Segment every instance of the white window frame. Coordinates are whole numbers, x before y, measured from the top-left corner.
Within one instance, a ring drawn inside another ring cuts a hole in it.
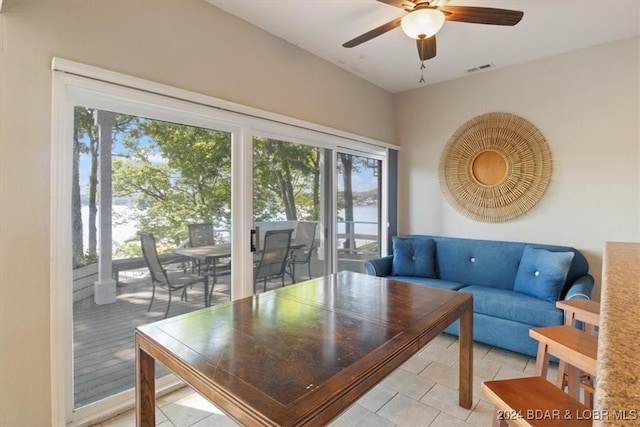
[[[73,123],[73,109],[75,105],[86,105],[102,109],[232,132],[232,257],[242,261],[233,265],[232,295],[235,299],[253,295],[252,262],[248,236],[253,224],[252,188],[253,180],[253,135],[277,135],[284,140],[316,145],[336,151],[352,150],[356,154],[383,160],[382,203],[386,206],[387,150],[399,147],[376,140],[176,88],[55,57],[52,62],[53,77],[52,93],[51,196],[50,250],[51,328],[52,418],[53,425],[79,425],[114,415],[131,407],[134,400],[133,390],[126,391],[74,411],[73,404],[72,328],[73,322],[71,255],[71,190]],[[169,390],[177,384],[176,379],[156,382],[158,390]],[[387,246],[386,232],[381,234],[381,249]],[[386,224],[386,209],[383,210],[382,224]],[[337,260],[337,249],[335,244],[333,260]],[[335,158],[332,169],[335,177]]]
[[[384,154],[368,152],[343,146],[339,146],[334,148],[332,159],[333,167],[332,166],[333,173],[332,200],[337,200],[338,196],[338,183],[337,176],[338,152],[382,161],[381,179],[382,187],[378,190],[381,192],[380,203],[382,207],[380,220],[380,256],[386,255],[386,250],[388,238],[386,231],[388,227],[388,210],[384,208],[388,202],[388,166],[387,157],[388,149],[384,149]],[[333,248],[333,252],[332,261],[333,259],[332,271],[337,271],[338,265],[338,249],[337,245],[338,237],[338,230],[337,226],[338,220],[338,210],[334,208],[332,211],[331,226]]]

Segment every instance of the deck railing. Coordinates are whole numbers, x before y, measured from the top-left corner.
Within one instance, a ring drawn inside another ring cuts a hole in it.
[[[347,224],[351,225],[349,232],[343,231],[337,232],[338,245],[343,253],[356,253],[363,250],[368,251],[376,251],[380,243],[380,236],[376,234],[357,232],[357,230],[363,228],[362,226],[370,226],[366,228],[373,226],[378,227],[378,222],[372,221],[338,221],[338,230],[347,230]],[[254,225],[260,227],[260,240],[263,241],[265,231],[276,229],[292,228],[296,231],[297,221],[268,221],[264,222],[259,222]],[[229,242],[231,230],[230,228],[216,228],[214,231],[214,237],[218,243]],[[347,248],[342,247],[342,244],[348,240],[353,243]],[[316,234],[318,241],[321,234],[318,230]]]

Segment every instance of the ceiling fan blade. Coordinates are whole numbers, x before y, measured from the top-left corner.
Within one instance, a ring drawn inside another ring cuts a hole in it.
[[[446,15],[445,20],[471,23],[497,25],[514,26],[523,18],[523,12],[519,11],[504,9],[480,7],[462,6],[448,6],[440,8]]]
[[[343,44],[343,47],[350,48],[358,45],[370,40],[387,32],[401,25],[402,16],[391,21],[365,33]]]
[[[403,9],[404,9],[404,5],[408,2],[405,0],[377,0],[377,1],[396,7]]]
[[[426,38],[416,40],[417,44],[418,53],[421,61],[424,61],[432,58],[436,56],[436,37],[434,34],[432,37]]]

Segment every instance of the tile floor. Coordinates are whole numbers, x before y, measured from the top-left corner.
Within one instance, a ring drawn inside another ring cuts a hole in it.
[[[415,426],[434,427],[491,426],[493,406],[480,391],[482,380],[513,378],[533,375],[535,367],[535,358],[480,344],[474,344],[474,373],[473,406],[469,411],[457,405],[458,371],[458,343],[456,337],[442,334],[371,390],[331,423],[332,427],[365,427],[388,426],[408,427]],[[231,426],[238,425],[213,405],[190,388],[186,387],[157,400],[156,422],[159,427],[184,427]],[[135,426],[135,413],[129,412],[96,425],[102,427],[116,427]],[[555,379],[557,365],[552,365],[549,370],[549,379]]]

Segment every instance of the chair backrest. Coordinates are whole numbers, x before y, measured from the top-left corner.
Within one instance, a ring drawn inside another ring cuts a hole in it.
[[[157,283],[168,285],[168,281],[165,270],[163,269],[157,253],[156,240],[154,236],[147,232],[137,232],[140,235],[142,252],[150,272],[152,280]]]
[[[270,230],[265,233],[260,260],[256,269],[254,276],[254,281],[270,277],[277,277],[284,274],[288,258],[293,230],[294,229],[286,229],[284,230]]]
[[[305,248],[296,250],[297,258],[296,256],[297,261],[306,261],[311,255],[313,251],[315,243],[315,238],[317,226],[317,222],[305,221],[301,221],[297,223],[296,236],[296,243],[301,243],[305,244]]]
[[[212,223],[201,223],[197,224],[188,224],[189,238],[189,243],[191,247],[207,246],[211,246],[215,244],[214,236],[213,231],[213,227]]]

